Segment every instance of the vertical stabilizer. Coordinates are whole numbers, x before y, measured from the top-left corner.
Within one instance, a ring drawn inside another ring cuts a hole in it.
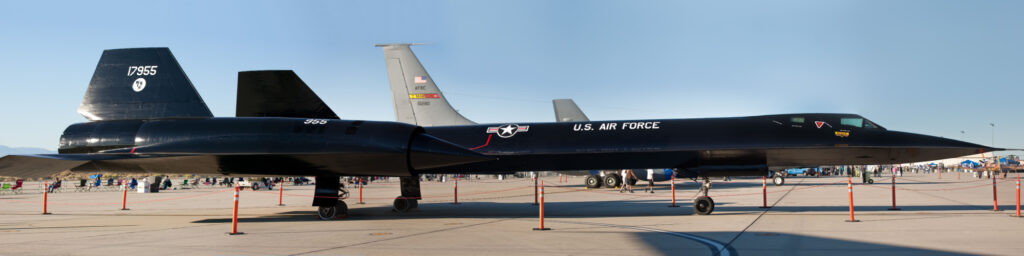
[[[423,126],[463,125],[476,124],[460,114],[450,105],[433,80],[427,73],[410,48],[410,44],[378,44],[377,47],[381,47],[385,55],[386,66],[395,108],[396,121]]]
[[[320,97],[316,94],[291,70],[267,70],[265,71],[244,71],[238,73],[238,81],[236,111],[236,117],[284,117],[338,119],[339,117],[322,101]]]
[[[166,119],[173,118],[211,118],[212,114],[168,48],[133,48],[104,50],[78,111],[82,115],[91,121],[106,120]]]
[[[575,103],[572,99],[553,99],[553,105],[556,117],[556,122],[579,122],[590,121],[589,119]]]

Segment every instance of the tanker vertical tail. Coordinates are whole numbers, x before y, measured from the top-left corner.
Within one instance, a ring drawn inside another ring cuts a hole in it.
[[[168,48],[134,48],[105,50],[100,59],[78,112],[91,121],[106,120],[167,119],[172,118],[211,118],[212,114]]]
[[[411,44],[378,44],[377,47],[381,47],[385,55],[386,66],[395,108],[396,121],[423,126],[456,125],[476,124],[460,114],[450,105],[433,80],[427,73],[410,48]]]
[[[556,117],[556,122],[583,122],[590,121],[589,119],[575,103],[572,99],[556,99],[552,101]]]

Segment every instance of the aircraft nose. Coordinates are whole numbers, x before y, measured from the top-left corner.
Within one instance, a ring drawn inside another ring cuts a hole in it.
[[[980,153],[1003,150],[1003,149],[986,146],[947,138],[912,133],[902,132],[891,132],[892,134],[886,138],[890,143],[894,143],[896,145],[929,147],[944,148],[959,148],[972,150],[976,153]]]
[[[465,164],[493,160],[497,158],[484,155],[470,150],[424,133],[417,133],[412,139],[409,151],[409,162],[411,167],[415,170],[420,170]]]
[[[900,132],[891,132],[890,136],[886,136],[883,143],[890,145],[892,149],[891,158],[899,162],[913,162],[952,158],[962,156],[1004,150],[1002,149],[952,139],[912,133]]]

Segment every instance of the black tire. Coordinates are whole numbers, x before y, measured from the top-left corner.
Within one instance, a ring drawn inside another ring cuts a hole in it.
[[[781,176],[782,175],[777,175],[773,177],[773,184],[776,186],[780,186],[784,185],[785,181],[785,177]]]
[[[622,184],[621,182],[622,180],[618,174],[606,174],[604,178],[604,183],[603,185],[608,188],[615,188],[621,186]]]
[[[337,215],[339,209],[335,206],[320,206],[318,209],[318,217],[322,220],[330,220],[334,219]],[[347,211],[347,206],[346,209]]]
[[[344,217],[348,215],[348,209],[347,204],[343,201],[339,200],[337,205],[335,206],[337,214],[337,217]]]
[[[401,213],[406,212],[407,212],[411,209],[411,205],[410,201],[414,201],[413,200],[401,198],[402,197],[399,197],[394,200],[392,211]]]
[[[585,184],[587,188],[597,188],[601,187],[602,183],[602,182],[599,176],[595,175],[588,175],[585,180]]]
[[[705,196],[701,196],[694,200],[694,210],[696,214],[701,215],[707,215],[711,214],[714,210],[714,201],[709,197]]]
[[[874,180],[872,179],[868,179],[868,184],[873,184],[874,182]]]

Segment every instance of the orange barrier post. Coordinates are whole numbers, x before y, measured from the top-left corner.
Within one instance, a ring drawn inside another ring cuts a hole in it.
[[[359,193],[359,202],[358,200],[357,204],[365,204],[363,200],[363,185],[362,180],[361,178],[357,180],[357,181]]]
[[[763,206],[758,208],[771,208],[767,206],[766,186],[766,176],[762,176],[762,182]]]
[[[47,211],[48,197],[48,191],[49,189],[48,182],[44,182],[44,188],[43,186],[44,195],[43,206],[43,210],[42,214],[52,214]]]
[[[1021,217],[1020,208],[1020,193],[1021,195],[1020,188],[1020,178],[1018,175],[1016,182],[1016,214],[1013,216],[1017,217]]]
[[[676,205],[675,188],[675,183],[674,174],[671,178],[671,186],[670,184],[672,197],[671,205],[667,207],[678,207],[680,206]]]
[[[860,222],[854,218],[854,209],[853,200],[852,185],[852,181],[850,177],[848,177],[848,193],[849,207],[849,211],[850,219],[845,221],[848,222]]]
[[[942,171],[944,171],[940,168],[938,171],[938,179],[941,179],[942,177]]]
[[[541,186],[540,184],[538,195],[539,193],[539,228],[534,228],[533,230],[539,231],[550,230],[550,228],[545,228],[544,225],[544,206],[543,201],[544,203],[543,192],[543,181],[541,181]]]
[[[285,206],[283,203],[283,191],[284,181],[282,177],[282,179],[279,183],[278,181],[279,191],[279,202],[278,206]]]
[[[994,205],[993,211],[999,211],[998,206],[997,198],[996,177],[998,175],[989,175],[992,176],[993,192],[993,207]],[[994,174],[994,172],[989,172],[992,174]]]
[[[130,210],[126,208],[126,197],[128,189],[127,184],[127,182],[125,182],[123,186],[122,204],[122,208],[119,210]]]
[[[227,234],[232,235],[236,235],[245,234],[237,231],[238,215],[239,193],[239,188],[237,185],[234,187],[233,202],[232,227],[230,233]]]
[[[537,179],[536,175],[533,179],[535,187],[534,191],[535,193],[535,201],[533,205],[538,205],[538,186]]]
[[[452,204],[459,204],[458,201],[458,189],[457,191],[458,185],[458,176],[454,176],[454,203]]]
[[[958,178],[956,179],[960,180],[961,172],[963,172],[958,170],[957,174]]]
[[[895,181],[895,173],[893,173],[892,180],[892,193],[891,191],[892,197],[892,207],[887,210],[901,210],[901,209],[896,207],[896,199],[895,192],[896,194]]]

